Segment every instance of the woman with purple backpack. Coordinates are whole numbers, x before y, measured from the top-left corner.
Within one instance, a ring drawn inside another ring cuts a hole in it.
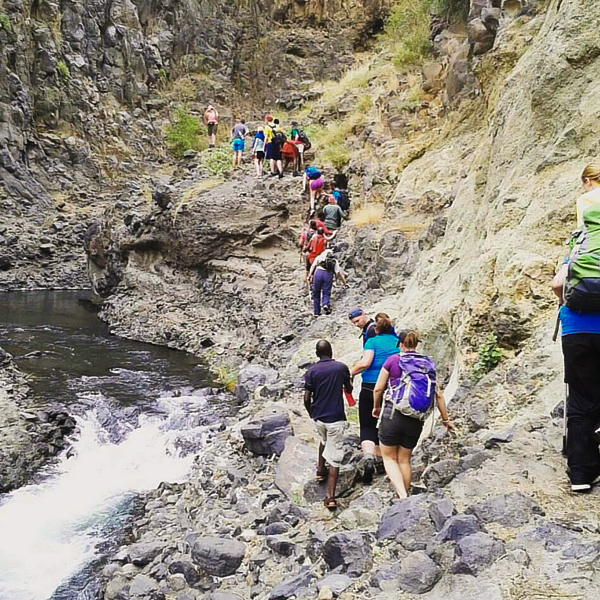
[[[383,365],[374,389],[374,400],[373,417],[379,418],[379,439],[381,452],[386,472],[400,499],[406,498],[411,480],[411,454],[417,444],[422,431],[424,423],[436,404],[442,417],[442,422],[448,431],[453,431],[454,427],[449,419],[443,395],[437,386],[435,364],[431,358],[417,353],[418,337],[414,331],[400,332],[399,339],[401,353],[389,357]],[[387,392],[382,410],[382,396],[387,387]]]

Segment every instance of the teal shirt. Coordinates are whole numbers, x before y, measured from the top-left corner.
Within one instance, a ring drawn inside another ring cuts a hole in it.
[[[391,334],[380,334],[367,340],[364,347],[365,350],[374,350],[374,355],[373,360],[369,368],[362,372],[362,381],[365,383],[375,383],[377,380],[382,367],[387,358],[400,352],[398,345],[398,338]]]

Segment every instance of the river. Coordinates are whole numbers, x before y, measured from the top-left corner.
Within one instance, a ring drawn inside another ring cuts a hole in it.
[[[141,494],[157,487],[162,482],[184,482],[195,456],[218,417],[235,409],[211,388],[207,372],[197,358],[184,353],[113,337],[92,311],[84,292],[32,292],[0,294],[0,345],[14,356],[20,369],[31,376],[32,412],[36,403],[60,402],[76,418],[78,429],[71,447],[26,486],[0,498],[0,600],[74,600],[94,597],[96,575],[105,556],[114,551],[133,516]]]

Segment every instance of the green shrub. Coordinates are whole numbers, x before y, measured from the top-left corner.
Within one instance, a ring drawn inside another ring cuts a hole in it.
[[[209,172],[212,176],[222,176],[228,174],[231,169],[232,163],[232,154],[229,144],[224,144],[214,148],[211,152],[207,153],[203,156],[202,164]]]
[[[167,135],[166,137],[169,150],[176,158],[181,159],[186,151],[191,149],[198,151],[202,149],[202,145],[200,137],[201,128],[197,118],[194,117],[184,110],[178,109],[175,114],[175,118],[172,124],[168,126],[166,131]]]
[[[216,377],[216,383],[229,392],[234,393],[238,378],[238,373],[227,366],[221,366],[214,369]]]
[[[501,350],[498,345],[497,339],[494,333],[489,333],[486,338],[485,342],[478,347],[478,360],[474,366],[472,374],[475,380],[478,381],[486,374],[495,368],[501,360],[502,354]]]
[[[10,32],[12,29],[11,23],[9,18],[8,15],[2,13],[1,15],[0,13],[0,30],[4,30],[8,32]]]
[[[343,142],[334,142],[325,147],[321,153],[321,157],[325,162],[330,164],[338,170],[341,170],[349,164],[351,156],[350,153],[343,144]]]
[[[65,62],[61,61],[58,61],[56,65],[56,69],[60,77],[65,81],[66,81],[70,80],[71,74],[70,76],[70,71],[68,67]]]

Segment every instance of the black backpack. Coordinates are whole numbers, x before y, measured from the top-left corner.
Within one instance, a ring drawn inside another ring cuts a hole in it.
[[[275,144],[281,147],[288,140],[283,132],[279,131],[274,134],[273,141]]]
[[[321,262],[321,266],[331,273],[335,273],[336,262],[337,262],[335,258],[330,254]]]
[[[351,203],[348,191],[346,190],[339,190],[338,204],[343,211],[347,211],[350,209]]]
[[[299,130],[298,133],[298,139],[304,146],[304,151],[310,150],[312,146],[311,141],[310,143],[309,139],[306,134],[303,130]]]

